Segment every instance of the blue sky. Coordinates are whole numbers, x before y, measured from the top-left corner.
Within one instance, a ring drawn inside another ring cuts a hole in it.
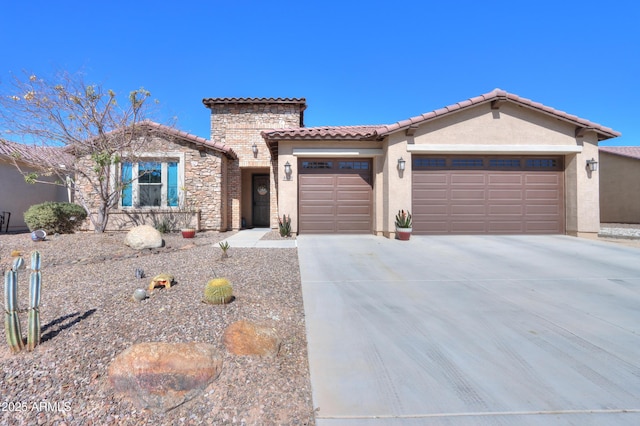
[[[88,82],[96,82],[123,94],[143,86],[160,102],[162,122],[176,116],[179,129],[209,138],[209,111],[202,104],[203,97],[305,97],[308,107],[305,113],[305,126],[377,124],[391,124],[499,88],[618,130],[624,135],[601,145],[640,145],[640,4],[633,0],[583,1],[385,1],[200,1],[164,2],[140,0],[95,2],[70,0],[59,2],[37,0],[26,2],[4,2],[0,16],[0,83],[6,83],[13,73],[51,74],[53,70],[84,71]]]

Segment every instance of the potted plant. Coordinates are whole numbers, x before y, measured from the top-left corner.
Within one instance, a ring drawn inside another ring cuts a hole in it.
[[[194,238],[196,233],[196,228],[193,227],[192,224],[193,217],[196,212],[195,208],[188,198],[187,190],[183,186],[182,190],[184,195],[184,199],[180,206],[181,210],[178,216],[178,221],[180,226],[181,232],[183,238]]]
[[[395,220],[396,232],[399,240],[405,241],[410,239],[411,234],[412,230],[412,217],[409,211],[400,210],[396,216]]]

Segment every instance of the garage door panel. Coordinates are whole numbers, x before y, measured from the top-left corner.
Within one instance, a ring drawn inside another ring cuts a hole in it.
[[[450,210],[451,215],[483,215],[487,212],[484,205],[472,204],[468,205],[460,204],[458,205],[451,205]]]
[[[486,175],[482,174],[452,174],[450,178],[450,184],[453,188],[457,185],[485,185]]]
[[[448,180],[449,177],[448,174],[442,173],[432,172],[434,173],[415,175],[412,182],[426,185],[447,185],[449,181]]]
[[[328,215],[334,215],[334,204],[305,204],[300,206],[299,211],[300,215],[317,215],[321,216]]]
[[[513,205],[494,205],[489,205],[488,214],[491,215],[516,215],[521,218],[524,212],[524,208],[521,204]]]
[[[498,189],[494,190],[488,190],[488,201],[496,201],[511,200],[519,202],[523,201],[523,194],[522,190],[518,189],[509,190],[502,189]]]
[[[337,201],[342,202],[348,203],[353,202],[360,202],[371,203],[371,195],[372,195],[370,191],[363,190],[359,190],[338,190],[336,193],[336,197]]]
[[[534,190],[526,190],[526,200],[546,200],[555,201],[559,200],[560,196],[560,191],[553,189],[538,189]]]
[[[512,161],[495,162],[481,170],[467,170],[452,168],[442,171],[442,163],[438,164],[439,170],[413,169],[412,207],[414,216],[413,228],[415,234],[441,234],[451,233],[462,234],[503,233],[507,234],[528,233],[564,233],[564,173],[560,168],[554,171],[544,170],[514,170],[514,164],[534,164],[523,158],[520,163]],[[507,164],[508,170],[494,170],[497,164]],[[563,165],[561,157],[555,164]]]
[[[485,191],[482,189],[478,190],[460,189],[452,189],[450,192],[450,200],[485,200]]]
[[[321,202],[332,201],[334,198],[334,191],[322,189],[317,190],[313,190],[309,189],[309,190],[300,191],[300,201],[307,202]]]
[[[414,199],[421,200],[448,200],[448,189],[418,189],[414,191]]]
[[[341,205],[337,207],[337,215],[341,218],[348,216],[356,216],[360,217],[368,215],[370,211],[370,207],[367,203],[367,205]]]
[[[450,228],[453,233],[478,234],[486,233],[487,231],[485,222],[481,220],[477,221],[455,221],[450,223]]]
[[[518,186],[523,184],[524,178],[521,174],[500,174],[490,173],[488,176],[488,183],[491,185],[502,185],[511,186],[515,185]]]
[[[488,232],[493,233],[506,233],[510,234],[515,233],[521,233],[525,232],[525,226],[520,219],[512,221],[503,220],[495,221],[490,221],[488,225]]]
[[[550,174],[542,173],[538,174],[530,173],[525,176],[525,181],[527,185],[545,185],[556,186],[559,184],[559,180],[560,176],[556,173],[557,174]]]

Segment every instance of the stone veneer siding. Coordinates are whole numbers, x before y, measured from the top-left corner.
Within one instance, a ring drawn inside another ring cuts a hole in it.
[[[179,182],[179,186],[184,186],[187,191],[189,200],[196,209],[200,210],[198,223],[193,223],[199,230],[227,230],[227,221],[225,204],[226,194],[224,182],[225,175],[224,171],[226,164],[231,163],[222,153],[215,150],[206,148],[199,152],[197,145],[190,142],[175,138],[155,136],[145,143],[138,157],[143,158],[145,153],[182,153],[184,157],[184,182]],[[107,230],[124,230],[143,223],[154,225],[154,222],[161,221],[163,215],[168,217],[179,208],[117,208],[112,210],[109,219]],[[93,166],[89,157],[78,158],[78,166],[90,172]],[[78,184],[82,189],[83,194],[93,194],[91,186],[86,180],[78,179]],[[92,212],[96,212],[98,199],[94,198],[87,201]],[[84,229],[93,229],[92,225],[88,220]]]
[[[301,126],[301,114],[305,107],[304,101],[280,102],[274,102],[245,100],[234,103],[223,102],[207,105],[211,110],[211,141],[230,146],[238,156],[238,161],[228,162],[227,207],[227,213],[230,219],[228,223],[229,229],[240,229],[242,216],[241,195],[243,190],[252,191],[251,182],[242,183],[241,174],[241,169],[254,168],[270,168],[270,220],[272,229],[278,227],[277,192],[278,166],[277,157],[272,159],[268,146],[260,134],[262,130],[281,128],[293,128]],[[252,149],[254,142],[258,148],[258,155],[254,156]]]

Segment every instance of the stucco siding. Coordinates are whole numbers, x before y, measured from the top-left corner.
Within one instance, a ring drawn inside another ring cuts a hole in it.
[[[602,222],[617,223],[640,223],[640,160],[604,152],[600,152],[600,168],[599,172],[600,184],[600,213]]]
[[[11,232],[25,231],[29,229],[24,221],[24,214],[30,206],[48,201],[53,201],[64,202],[69,201],[66,188],[62,185],[38,183],[34,184],[26,183],[23,176],[11,161],[0,160],[0,208],[0,212],[5,211],[10,212],[9,230]],[[36,171],[26,166],[22,166],[25,172]],[[55,178],[40,177],[54,182]],[[0,231],[4,233],[6,224],[5,222]]]

